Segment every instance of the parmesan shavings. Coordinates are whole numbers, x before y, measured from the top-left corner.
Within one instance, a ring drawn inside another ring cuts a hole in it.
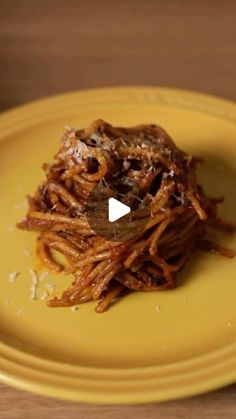
[[[163,173],[162,178],[165,179],[168,177],[169,177],[173,178],[175,174],[174,170],[172,168],[168,173],[166,172]]]
[[[70,309],[74,312],[76,311],[80,308],[78,306],[74,306]]]
[[[30,268],[29,269],[29,273],[31,274],[31,278],[32,282],[30,289],[30,300],[36,300],[37,298],[37,289],[39,281],[38,275],[37,275],[36,271]]]
[[[164,149],[164,153],[170,160],[171,158],[172,151],[170,149],[166,148]]]
[[[54,204],[50,209],[50,211],[54,211],[55,208],[56,210],[57,204]]]
[[[43,271],[39,276],[39,282],[43,281],[49,274],[49,272],[47,271]]]
[[[164,212],[168,212],[168,209],[162,208],[161,206],[160,211]]]
[[[86,140],[86,144],[87,144],[94,147],[95,145],[100,147],[105,151],[111,151],[112,149],[112,141],[107,137],[100,136],[96,133],[92,133],[90,136],[90,138]]]
[[[62,151],[59,155],[59,157],[63,159],[67,157],[70,157],[75,159],[77,163],[81,163],[83,159],[89,157],[88,153],[88,149],[87,145],[78,139],[77,139],[73,141],[73,146],[69,140],[69,144],[68,141],[68,139],[65,145],[69,145],[67,149]],[[68,137],[73,136],[74,136],[74,133],[73,133]],[[70,159],[71,163],[73,162]]]
[[[47,282],[46,287],[49,292],[54,292],[56,290],[56,286],[57,285],[48,283]]]
[[[188,161],[187,162],[187,168],[189,166],[192,160],[192,155],[186,155],[184,158],[184,160]]]
[[[41,296],[40,299],[41,301],[45,301],[48,297],[48,292],[46,291],[44,291]]]
[[[20,272],[18,271],[12,271],[14,272],[10,272],[8,278],[8,279],[10,283],[14,283],[16,280],[16,279]]]
[[[126,160],[124,160],[123,165],[124,170],[128,170],[130,168],[131,164],[131,163]]]
[[[21,308],[17,311],[17,317],[19,317],[23,314],[24,310],[25,309]]]
[[[68,125],[64,125],[65,130],[67,131],[74,130],[74,128]]]
[[[87,145],[79,140],[77,140],[76,144],[73,151],[73,156],[79,164],[80,162],[81,164],[83,157],[87,157],[88,149]]]
[[[30,250],[26,248],[24,248],[23,247],[22,252],[25,256],[31,256],[32,254]]]

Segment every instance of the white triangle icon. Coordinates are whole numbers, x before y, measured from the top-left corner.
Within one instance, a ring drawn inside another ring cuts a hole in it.
[[[117,200],[114,198],[109,198],[108,203],[108,217],[110,222],[113,222],[119,219],[127,214],[131,212],[131,211],[130,207]]]

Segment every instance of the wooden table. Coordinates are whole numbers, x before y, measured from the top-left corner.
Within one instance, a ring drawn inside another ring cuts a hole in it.
[[[121,85],[165,85],[203,91],[235,99],[236,51],[235,45],[236,33],[236,2],[232,0],[207,0],[203,1],[171,0],[154,1],[150,0],[94,0],[43,0],[39,2],[31,0],[0,0],[0,111],[33,99],[61,92],[91,87]],[[234,386],[204,395],[184,400],[141,406],[96,406],[58,401],[17,391],[6,386],[0,386],[0,418],[48,418],[51,414],[58,419],[63,418],[104,418],[115,419],[125,415],[137,418],[195,418],[206,417],[211,419],[220,418],[232,419],[236,417],[236,387]]]

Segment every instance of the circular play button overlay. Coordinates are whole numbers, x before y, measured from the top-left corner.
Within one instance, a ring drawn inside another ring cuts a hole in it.
[[[149,218],[151,210],[150,206],[151,200],[144,190],[136,183],[130,180],[124,183],[117,179],[113,179],[109,181],[102,179],[92,191],[89,196],[86,207],[86,214],[88,223],[94,232],[101,237],[109,241],[126,241],[131,239],[143,232]]]

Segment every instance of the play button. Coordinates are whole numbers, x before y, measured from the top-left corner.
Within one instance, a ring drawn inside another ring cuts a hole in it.
[[[145,192],[133,181],[129,181],[125,184],[118,179],[106,180],[102,179],[93,189],[88,198],[86,206],[86,212],[87,222],[95,233],[106,240],[123,242],[133,238],[143,232],[150,216],[150,201],[147,197]]]
[[[108,201],[108,218],[110,222],[114,222],[119,219],[126,215],[126,214],[130,213],[131,209],[126,205],[114,198],[110,198]]]

